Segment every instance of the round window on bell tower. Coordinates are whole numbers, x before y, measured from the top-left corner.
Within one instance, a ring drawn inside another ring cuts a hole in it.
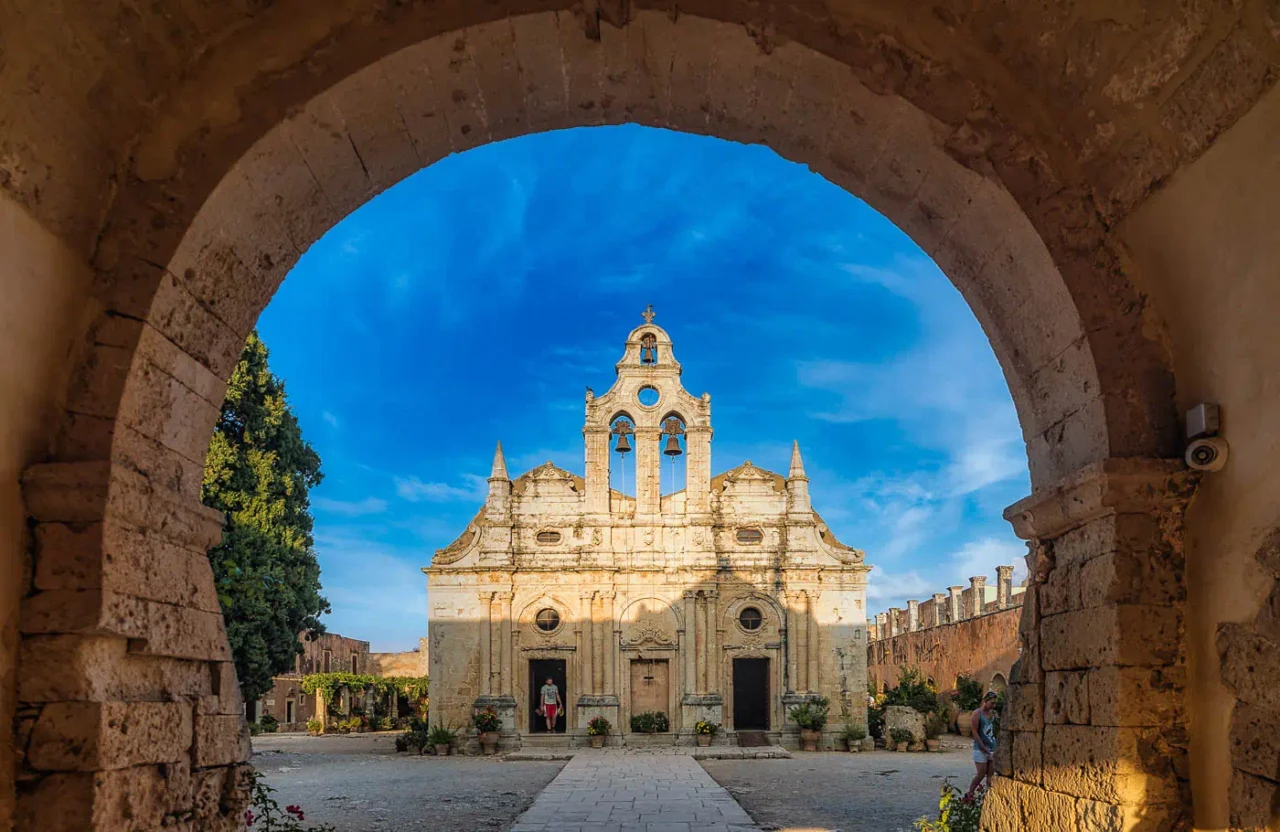
[[[544,608],[537,613],[535,617],[535,622],[538,629],[544,632],[553,632],[559,627],[561,619],[559,613],[555,610],[551,608]]]
[[[645,407],[653,407],[657,405],[660,399],[660,393],[656,388],[649,386],[645,386],[638,391],[636,397],[639,404]]]
[[[757,630],[762,626],[763,620],[763,616],[759,609],[752,607],[746,607],[739,613],[738,620],[740,625],[744,630],[751,631]]]

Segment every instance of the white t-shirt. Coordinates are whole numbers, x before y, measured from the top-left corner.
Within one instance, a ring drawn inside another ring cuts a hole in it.
[[[541,700],[544,705],[553,705],[557,703],[558,697],[558,687],[552,683],[541,687]]]

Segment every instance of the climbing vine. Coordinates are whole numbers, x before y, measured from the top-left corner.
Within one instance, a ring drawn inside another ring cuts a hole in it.
[[[304,676],[301,682],[301,690],[307,694],[321,692],[326,702],[334,702],[341,689],[360,691],[370,690],[383,697],[393,692],[403,695],[412,702],[420,703],[427,699],[429,685],[427,676],[410,677],[390,676],[385,677],[345,672],[330,672]]]

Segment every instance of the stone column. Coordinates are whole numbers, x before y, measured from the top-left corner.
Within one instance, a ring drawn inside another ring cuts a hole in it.
[[[583,429],[585,444],[585,474],[586,508],[587,513],[604,514],[610,512],[610,468],[611,460],[609,444],[610,432],[608,427],[592,427]]]
[[[886,639],[890,637],[890,633],[887,623],[887,613],[878,613],[875,617],[878,634],[878,638],[882,639]]]
[[[592,685],[591,692],[595,694],[601,693],[603,689],[603,675],[604,633],[605,623],[603,619],[603,599],[598,592],[592,602]]]
[[[509,696],[514,694],[514,669],[512,665],[513,609],[512,611],[513,593],[502,593],[501,599],[500,646],[501,652],[500,675],[500,694]]]
[[[817,603],[820,592],[810,591],[806,593],[808,668],[806,681],[808,691],[813,692],[818,690],[820,682],[820,666],[821,631],[818,619],[818,607]]]
[[[719,635],[719,617],[718,590],[711,590],[708,594],[706,664],[707,662],[707,685],[706,692],[714,693],[719,691],[720,640]]]
[[[686,445],[688,453],[686,463],[687,513],[706,513],[710,511],[711,449],[712,428],[703,426],[687,426],[686,431]]]
[[[1091,464],[1005,511],[1018,536],[1033,542],[1033,566],[1021,613],[1022,654],[1012,673],[1002,729],[1009,732],[998,746],[1012,750],[996,762],[1008,776],[997,778],[984,808],[983,829],[1036,828],[1048,806],[1054,817],[1074,817],[1074,830],[1188,828],[1187,719],[1182,695],[1186,672],[1182,627],[1185,592],[1182,547],[1182,515],[1196,481],[1179,460],[1111,459]]]
[[[580,649],[579,658],[580,694],[593,694],[592,669],[592,637],[593,623],[592,619],[594,592],[582,592],[580,596],[580,604],[581,618],[579,628],[579,645]]]
[[[941,626],[947,622],[947,596],[943,593],[934,593],[932,597],[933,603],[933,617],[932,626]]]
[[[659,449],[660,430],[656,427],[642,427],[637,426],[635,430],[636,483],[637,517],[658,515],[660,508],[660,473],[661,457]]]
[[[480,645],[481,649],[480,670],[480,693],[487,696],[492,694],[493,656],[492,609],[495,593],[482,591],[479,595],[480,609]]]
[[[983,614],[985,605],[985,590],[986,576],[975,576],[970,578],[970,617],[977,617]]]
[[[1012,577],[1014,569],[1013,565],[1002,565],[996,567],[997,577],[997,607],[1002,610],[1008,608],[1010,605],[1012,593]]]
[[[603,652],[604,679],[602,693],[613,695],[618,693],[615,676],[617,660],[617,650],[618,638],[614,614],[614,602],[616,595],[612,590],[603,594],[604,603],[603,612],[603,631],[604,635]]]
[[[901,631],[900,608],[890,608],[887,613],[889,630],[892,636],[898,635]]]
[[[792,591],[784,593],[784,598],[787,605],[787,656],[789,681],[792,692],[799,692],[803,691],[802,682],[799,673],[800,634],[803,624],[803,615],[801,607],[801,596],[799,592]]]
[[[708,622],[708,615],[709,599],[704,592],[699,592],[696,602],[698,610],[697,621],[696,652],[697,664],[697,686],[696,693],[703,694],[708,691],[708,667],[707,656],[710,637]]]
[[[965,619],[962,596],[963,587],[959,586],[948,587],[949,601],[949,610],[950,622],[954,623]]]
[[[683,593],[683,610],[684,628],[683,651],[681,657],[684,666],[683,685],[685,694],[692,695],[696,693],[696,639],[697,631],[696,618],[697,604],[696,593],[690,589]]]
[[[920,629],[919,610],[919,600],[908,600],[907,619],[907,628],[908,632],[915,632]]]

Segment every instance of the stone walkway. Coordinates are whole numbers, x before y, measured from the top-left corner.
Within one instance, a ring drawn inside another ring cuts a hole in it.
[[[644,751],[600,750],[578,752],[511,828],[511,832],[713,832],[758,832],[759,828],[725,789],[716,783],[690,754],[656,754]]]

